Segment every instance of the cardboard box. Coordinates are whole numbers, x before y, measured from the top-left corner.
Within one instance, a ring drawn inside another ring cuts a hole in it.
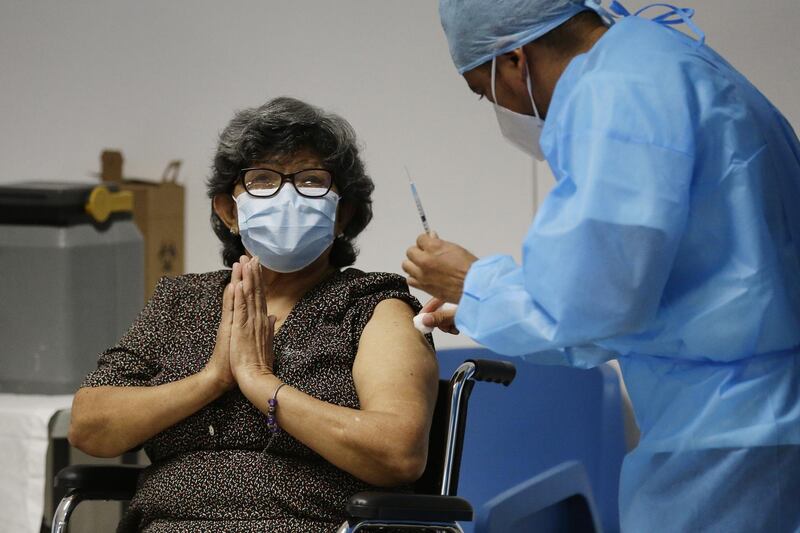
[[[144,238],[145,278],[145,300],[150,298],[160,278],[164,276],[176,276],[184,273],[184,226],[185,194],[184,187],[176,182],[181,162],[173,161],[169,163],[160,181],[153,181],[123,177],[123,157],[120,151],[106,150],[101,154],[101,177],[103,181],[118,183],[121,189],[131,191],[134,196],[134,220]]]

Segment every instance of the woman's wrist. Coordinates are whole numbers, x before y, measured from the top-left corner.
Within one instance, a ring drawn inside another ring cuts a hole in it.
[[[276,377],[271,369],[253,367],[244,369],[237,373],[237,380],[239,387],[245,395],[254,390],[266,390],[270,391],[270,395],[282,383],[280,379]]]
[[[219,372],[215,371],[216,370],[207,366],[194,376],[200,380],[200,386],[210,394],[215,399],[231,389],[234,384],[226,381]]]

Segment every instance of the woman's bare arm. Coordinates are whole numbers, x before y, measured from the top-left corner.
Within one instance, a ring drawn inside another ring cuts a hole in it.
[[[429,430],[438,388],[438,370],[434,352],[423,336],[412,326],[413,311],[404,301],[390,299],[379,303],[361,336],[352,374],[362,409],[351,409],[321,401],[287,385],[281,388],[278,397],[277,419],[280,427],[338,467],[371,484],[382,486],[392,486],[415,481],[422,473],[426,463]],[[273,375],[255,370],[237,376],[241,390],[255,406],[266,413],[268,401],[281,382]]]
[[[79,389],[73,400],[71,420],[68,438],[72,445],[90,455],[101,457],[115,457],[141,444],[150,438],[194,413],[220,396],[226,390],[210,372],[202,371],[184,379],[158,386],[144,387],[88,387]]]

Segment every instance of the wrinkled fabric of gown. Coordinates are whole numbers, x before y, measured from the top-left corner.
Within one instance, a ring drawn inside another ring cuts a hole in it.
[[[543,203],[525,239],[521,267],[508,256],[485,257],[470,268],[456,319],[457,328],[491,350],[539,362],[589,367],[618,358],[642,433],[639,445],[624,459],[619,505],[623,530],[632,532],[751,531],[800,531],[800,143],[784,117],[763,95],[712,49],[652,21],[630,16],[613,25],[591,50],[570,62],[555,90],[540,143],[558,183]]]
[[[336,531],[345,519],[344,508],[351,495],[364,490],[387,490],[368,485],[336,467],[283,431],[270,437],[265,416],[235,388],[202,409],[147,441],[144,447],[152,463],[140,477],[138,488],[117,532],[176,533],[220,532],[237,533],[312,533]],[[346,270],[332,276],[307,292],[292,310],[274,337],[275,373],[282,381],[320,400],[352,408],[360,407],[351,372],[361,334],[377,304],[388,298],[404,300],[417,312],[422,307],[409,293],[405,281],[397,275]],[[220,317],[223,290],[230,279],[230,270],[162,279],[148,305],[119,343],[99,356],[98,368],[87,377],[83,386],[153,386],[180,380],[201,371],[213,351]]]

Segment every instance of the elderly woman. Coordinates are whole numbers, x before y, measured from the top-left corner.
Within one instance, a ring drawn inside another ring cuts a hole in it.
[[[294,99],[281,98],[238,113],[222,133],[208,186],[213,205],[212,226],[222,242],[223,261],[231,269],[161,280],[151,301],[117,345],[105,352],[74,398],[70,442],[91,455],[111,457],[142,444],[151,460],[121,526],[120,531],[175,532],[179,531],[310,532],[334,530],[343,521],[345,500],[358,491],[406,485],[420,476],[426,463],[427,439],[436,395],[437,367],[430,343],[412,327],[412,318],[420,307],[399,275],[345,269],[357,256],[352,241],[370,221],[372,184],[360,159],[352,127],[342,119]]]

